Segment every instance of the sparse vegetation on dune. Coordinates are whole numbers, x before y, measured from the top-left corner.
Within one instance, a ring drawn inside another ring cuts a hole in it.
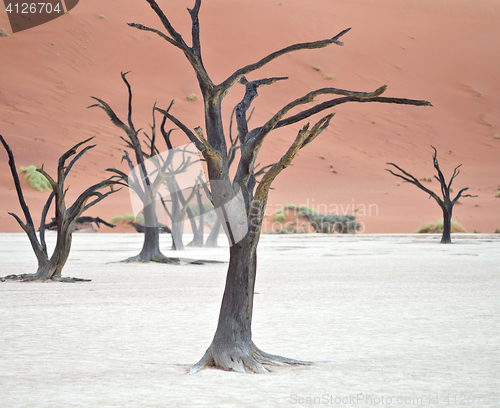
[[[413,233],[443,233],[443,220],[439,220],[439,221],[427,223],[423,226]],[[453,220],[451,223],[451,233],[467,233],[466,229],[460,224],[456,221]]]
[[[52,189],[50,184],[46,177],[38,171],[34,164],[27,167],[19,167],[19,173],[25,173],[24,181],[28,183],[32,187],[38,191],[50,190]]]
[[[274,218],[273,219],[274,222],[281,222],[285,221],[286,218],[283,212],[283,209],[278,209],[275,214]]]

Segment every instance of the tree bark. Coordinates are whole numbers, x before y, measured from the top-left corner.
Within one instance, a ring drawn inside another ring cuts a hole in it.
[[[158,226],[155,205],[155,201],[153,203],[145,206],[143,210],[144,222],[145,228],[143,246],[141,252],[137,255],[129,258],[123,261],[128,263],[133,262],[156,262],[174,264],[179,264],[180,260],[177,258],[170,258],[161,253],[159,240],[160,232]],[[173,231],[174,225],[173,224],[172,229]]]
[[[218,246],[218,237],[220,232],[221,224],[220,220],[217,218],[215,221],[213,226],[206,241],[204,246],[208,248],[217,248]]]
[[[452,243],[451,238],[451,231],[452,209],[452,205],[445,207],[443,207],[443,232],[442,237],[440,243],[445,244],[450,244]]]
[[[310,364],[309,362],[295,360],[279,356],[271,355],[262,351],[253,343],[251,330],[257,262],[257,256],[256,252],[259,235],[250,233],[242,241],[230,247],[230,258],[225,287],[219,316],[218,325],[212,343],[201,360],[191,369],[190,373],[194,373],[205,367],[213,366],[232,371],[263,373],[268,372],[266,366],[275,365]]]

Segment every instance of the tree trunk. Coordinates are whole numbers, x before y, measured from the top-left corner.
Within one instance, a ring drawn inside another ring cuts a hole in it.
[[[145,229],[144,234],[144,240],[142,249],[139,255],[127,259],[123,262],[152,262],[173,263],[178,264],[180,259],[174,258],[169,258],[161,253],[159,245],[159,231],[156,213],[155,203],[144,206],[143,212]],[[172,225],[172,231],[174,226]]]
[[[220,220],[217,218],[214,223],[214,224],[206,241],[204,246],[208,248],[217,248],[218,246],[218,237],[220,232],[221,224]]]
[[[39,260],[36,274],[25,274],[17,276],[5,277],[17,280],[28,281],[36,280],[43,281],[49,280],[70,282],[81,281],[91,281],[87,279],[73,278],[66,277],[62,279],[61,274],[69,255],[72,241],[72,226],[63,230],[58,225],[58,232],[56,246],[50,259]]]
[[[182,213],[178,195],[178,191],[171,194],[172,205],[171,216],[171,224],[172,246],[172,250],[184,250],[184,246],[182,241],[184,221],[184,217]],[[169,184],[169,191],[175,191],[174,186]],[[167,180],[167,183],[172,183],[171,180]]]
[[[445,207],[447,208],[443,208],[443,234],[440,243],[445,244],[450,244],[452,243],[451,238],[451,229],[452,211],[452,207],[450,206]]]
[[[193,237],[192,246],[197,247],[203,247],[204,235],[204,210],[201,193],[198,190],[196,193],[198,208],[198,215],[199,223],[198,227],[193,216],[189,214],[188,215],[193,222],[192,225],[193,233]]]
[[[257,260],[256,251],[259,234],[249,233],[243,240],[230,247],[230,258],[225,288],[220,311],[217,329],[212,342],[202,359],[191,369],[190,373],[194,373],[208,366],[214,366],[230,371],[263,373],[268,371],[263,365],[276,365],[309,364],[309,363],[268,354],[257,348],[253,342],[251,329],[253,305]]]
[[[41,279],[46,279],[61,280],[61,273],[64,266],[66,262],[70,252],[72,240],[72,225],[68,226],[70,227],[62,231],[58,231],[58,235],[55,249],[53,254],[47,266],[42,274],[45,277]]]

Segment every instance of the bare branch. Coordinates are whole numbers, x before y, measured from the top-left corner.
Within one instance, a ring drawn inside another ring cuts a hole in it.
[[[324,130],[328,127],[333,114],[330,114],[318,121],[310,131],[309,128],[309,123],[304,126],[299,132],[295,140],[282,158],[270,168],[264,176],[257,188],[254,198],[255,201],[263,203],[267,202],[267,197],[271,184],[280,172],[288,166],[299,151],[302,148],[313,140]]]
[[[164,116],[163,117],[160,129],[163,137],[167,146],[168,150],[174,149],[170,139],[172,133],[174,129],[170,129],[168,132],[165,130],[165,126],[167,118],[168,117]]]
[[[98,107],[104,110],[107,114],[111,120],[113,124],[121,129],[126,132],[126,134],[130,136],[132,129],[126,125],[119,119],[115,113],[107,103],[102,100],[98,98],[90,96],[92,98],[99,102],[99,104],[97,104],[91,105],[87,108]],[[131,147],[133,148],[132,144]]]
[[[399,174],[395,173],[389,169],[384,169],[395,176],[400,178],[407,182],[413,184],[419,188],[427,193],[437,201],[439,205],[443,208],[444,206],[443,200],[435,193],[431,190],[421,184],[420,181],[413,176],[402,169],[398,166],[393,163],[386,163],[386,164],[394,167],[404,174],[404,176]]]
[[[95,194],[97,198],[93,201],[85,205],[85,206],[81,212],[82,213],[83,213],[101,201],[108,196],[117,192],[121,190],[123,188],[118,188],[120,189],[112,189],[107,192],[103,194],[99,192],[96,192]],[[119,182],[115,184],[118,184],[123,185],[123,184]]]
[[[123,183],[122,185],[128,186],[128,175],[122,171],[114,168],[108,168],[104,170],[106,171],[114,173],[115,173],[119,176]]]
[[[297,106],[308,103],[313,101],[315,97],[325,94],[347,95],[347,97],[335,99],[334,101],[344,100],[346,102],[351,100],[356,101],[360,101],[376,97],[381,94],[388,88],[385,85],[370,93],[350,91],[334,88],[324,88],[313,91],[289,103],[279,111],[265,124],[260,128],[252,130],[250,140],[256,145],[260,145],[265,137],[269,134],[270,131],[276,128],[294,123],[304,119],[312,115],[335,105],[327,102],[318,105],[308,110],[299,113],[285,120],[281,120],[290,110]]]
[[[188,10],[191,16],[192,24],[192,30],[193,46],[189,47],[185,42],[180,34],[175,30],[166,16],[154,0],[146,0],[158,16],[169,34],[171,38],[159,31],[139,24],[129,23],[128,25],[139,29],[156,33],[170,43],[183,51],[186,57],[195,71],[197,75],[200,87],[204,95],[214,90],[215,88],[203,65],[201,54],[201,49],[199,37],[199,23],[198,16],[201,0],[196,0],[194,8]]]
[[[8,155],[9,159],[8,163],[14,180],[16,190],[21,207],[25,216],[26,222],[27,227],[34,232],[35,230],[32,218],[28,207],[26,203],[23,195],[19,178],[16,167],[15,162],[14,156],[10,147],[5,140],[1,134],[0,139]]]
[[[333,38],[319,41],[296,44],[284,48],[270,54],[259,61],[239,69],[223,82],[219,86],[223,95],[243,76],[262,67],[277,58],[285,54],[295,51],[306,49],[317,49],[325,47],[331,44],[336,44],[341,46],[344,44],[338,40],[351,29],[350,28],[342,31]]]
[[[269,78],[253,81],[248,81],[244,76],[238,81],[246,86],[245,94],[241,102],[236,105],[235,110],[237,122],[238,135],[241,144],[245,144],[245,139],[248,133],[248,120],[246,116],[246,113],[252,102],[258,95],[257,89],[261,86],[270,85],[278,81],[289,79],[286,77],[277,77]]]
[[[399,104],[403,104],[417,106],[432,106],[428,101],[397,98],[391,98],[376,96],[369,96],[372,94],[380,94],[386,90],[386,84],[372,93],[354,92],[342,90],[338,90],[334,88],[325,88],[333,90],[330,92],[322,92],[319,89],[316,95],[330,93],[336,93],[336,91],[341,91],[347,93],[351,92],[351,96],[346,96],[342,98],[338,98],[318,104],[311,108],[279,121],[275,127],[276,129],[285,126],[296,123],[324,110],[348,102],[373,102]]]
[[[132,117],[132,92],[131,87],[129,83],[126,78],[126,76],[130,71],[123,73],[122,71],[121,74],[122,80],[124,81],[127,87],[128,91],[128,122],[130,129],[132,129],[136,134],[135,128],[133,124]]]
[[[179,128],[184,132],[189,139],[196,147],[200,152],[204,153],[206,149],[204,145],[192,131],[185,125],[179,120],[168,112],[159,108],[154,108],[170,120]]]
[[[468,197],[473,198],[478,197],[477,195],[465,194],[467,195],[462,195],[463,192],[468,190],[470,188],[466,187],[468,188],[464,188],[459,191],[456,196],[452,201],[453,206],[456,203],[460,197],[464,197],[462,198]]]
[[[265,175],[268,169],[269,169],[275,164],[269,164],[271,165],[267,165],[260,168],[258,168],[260,165],[255,166],[254,172],[254,176],[257,177],[261,175]]]
[[[192,51],[196,57],[201,58],[200,30],[199,29],[199,21],[198,17],[201,4],[201,0],[196,0],[195,5],[193,9],[188,9],[192,20]]]
[[[129,26],[132,27],[139,29],[139,30],[148,31],[155,33],[176,47],[179,48],[184,51],[184,48],[174,40],[166,35],[160,31],[143,25],[141,24],[132,23],[128,23]]]
[[[97,190],[107,187],[111,187],[114,185],[123,185],[123,183],[115,179],[115,178],[119,176],[112,176],[112,177],[93,185],[87,189],[82,193],[79,196],[67,211],[67,219],[71,222],[79,216],[85,209],[86,204],[89,199],[94,196],[98,197],[98,201],[91,205],[93,205],[98,202],[102,200],[106,196],[120,190],[114,190],[112,189],[110,193],[106,195],[97,192]],[[99,197],[104,196],[101,198]]]
[[[462,165],[463,164],[459,164],[454,170],[452,177],[451,177],[448,185],[448,189],[450,189],[453,181],[460,173],[460,170],[458,170]]]
[[[185,51],[189,48],[184,41],[182,37],[173,27],[168,19],[160,8],[154,0],[146,0],[158,16],[163,25],[172,38],[171,43],[177,47]],[[136,26],[132,24],[128,25]]]
[[[204,152],[207,153],[205,154],[215,160],[219,161],[222,159],[220,153],[213,149],[203,135],[202,129],[199,127],[197,127],[194,129],[200,140],[204,148]]]

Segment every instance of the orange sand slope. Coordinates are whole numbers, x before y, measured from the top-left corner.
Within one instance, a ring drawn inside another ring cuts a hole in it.
[[[447,177],[462,162],[462,172],[455,182],[455,191],[468,185],[477,198],[464,198],[455,210],[456,219],[470,231],[492,232],[500,226],[499,206],[500,170],[498,164],[500,141],[498,112],[500,105],[500,78],[498,74],[500,41],[500,3],[484,0],[406,0],[377,0],[317,0],[313,4],[299,0],[236,2],[213,0],[203,2],[200,14],[205,66],[215,82],[220,82],[238,68],[292,43],[329,38],[348,27],[353,29],[343,37],[344,47],[334,45],[318,50],[302,51],[283,56],[249,77],[289,76],[288,80],[263,88],[255,102],[255,113],[250,124],[257,127],[288,102],[316,88],[333,87],[369,92],[387,83],[387,96],[429,100],[434,108],[374,104],[340,105],[329,128],[312,144],[302,151],[293,164],[275,182],[267,212],[271,214],[282,204],[303,204],[323,210],[352,213],[356,207],[367,232],[411,232],[426,222],[441,218],[439,207],[414,186],[403,184],[384,170],[388,161],[393,161],[418,177],[433,177],[431,144],[438,149],[441,167]],[[91,95],[106,100],[124,120],[127,107],[127,91],[119,76],[120,71],[133,71],[128,76],[134,91],[134,119],[136,127],[149,130],[153,102],[164,108],[175,98],[173,112],[191,128],[204,124],[202,101],[187,102],[186,95],[200,94],[194,74],[181,52],[156,35],[131,28],[125,23],[136,22],[162,29],[161,23],[145,1],[84,0],[68,14],[32,30],[11,34],[5,10],[0,12],[0,26],[10,35],[0,38],[1,71],[0,90],[0,132],[12,146],[18,166],[41,165],[53,173],[59,155],[77,142],[95,135],[96,148],[86,155],[73,170],[67,199],[71,200],[87,186],[106,177],[104,167],[128,168],[120,162],[123,146],[119,132],[100,109],[86,109],[92,102]],[[18,226],[6,211],[21,213],[4,151],[0,150],[0,231],[20,231]],[[281,157],[302,123],[268,136],[258,161],[264,165]],[[195,1],[158,1],[175,26],[190,41],[190,20],[186,9]],[[106,219],[132,211],[127,191],[122,191],[92,209],[89,214]],[[47,196],[26,186],[25,194],[36,222]],[[225,100],[227,127],[231,108],[242,98],[243,87],[237,84]],[[188,139],[178,130],[175,143],[184,144]],[[428,184],[438,192],[437,181]]]

